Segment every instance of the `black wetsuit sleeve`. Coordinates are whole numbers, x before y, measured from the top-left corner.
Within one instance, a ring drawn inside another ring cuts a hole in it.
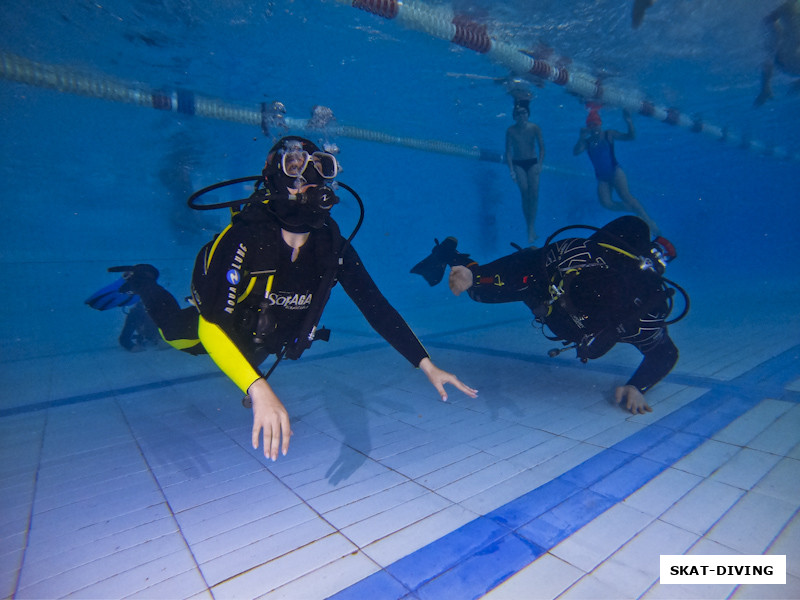
[[[534,274],[536,268],[541,262],[540,250],[525,249],[483,265],[478,265],[474,263],[469,267],[473,274],[473,286],[467,290],[470,297],[475,301],[483,303],[502,303],[520,301],[529,301],[532,294],[537,292]]]
[[[414,366],[418,366],[422,359],[430,357],[406,322],[382,294],[367,271],[357,253],[352,247],[348,247],[345,253],[342,267],[339,272],[339,280],[343,288],[375,331]]]
[[[655,346],[646,346],[634,344],[643,354],[643,359],[639,366],[626,385],[631,385],[637,388],[643,394],[664,378],[672,369],[678,360],[678,350],[664,328],[660,341]]]

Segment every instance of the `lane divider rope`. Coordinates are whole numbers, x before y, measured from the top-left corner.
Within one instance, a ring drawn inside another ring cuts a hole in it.
[[[91,97],[161,110],[260,127],[264,124],[265,105],[254,107],[243,106],[200,95],[188,90],[153,90],[142,84],[135,84],[106,77],[93,77],[65,67],[38,62],[8,52],[0,52],[0,78],[37,87],[55,90],[59,92]],[[465,158],[498,163],[502,162],[502,154],[474,146],[462,145],[439,140],[413,138],[347,125],[332,124],[323,129],[326,134],[379,143]],[[287,117],[281,119],[290,130],[317,131],[311,119]]]
[[[705,121],[699,116],[690,116],[676,108],[656,104],[649,100],[638,90],[629,90],[607,85],[600,79],[580,70],[571,70],[540,57],[534,57],[530,51],[506,43],[491,36],[486,25],[475,22],[448,6],[430,7],[417,0],[335,0],[341,4],[346,4],[389,20],[396,20],[399,24],[485,55],[493,61],[509,69],[513,74],[537,82],[544,80],[563,87],[566,91],[588,102],[619,107],[695,133],[702,133],[721,142],[766,156],[771,156],[781,159],[800,160],[800,151],[791,151],[784,147],[766,144],[751,137]]]

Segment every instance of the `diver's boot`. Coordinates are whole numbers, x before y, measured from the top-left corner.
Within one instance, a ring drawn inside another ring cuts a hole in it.
[[[441,243],[435,238],[435,245],[430,255],[415,265],[410,272],[421,275],[428,283],[431,287],[437,285],[443,278],[446,266],[453,266],[459,264],[467,264],[468,260],[468,255],[460,254],[456,251],[458,241],[455,237],[449,236]]]
[[[139,294],[142,289],[156,282],[159,276],[159,272],[154,266],[147,264],[140,264],[132,266],[124,266],[110,267],[107,271],[117,273],[122,273],[122,277],[127,281],[120,287],[119,292],[126,293]]]
[[[160,329],[167,327],[174,317],[182,309],[170,292],[157,283],[159,272],[154,266],[147,264],[139,264],[134,266],[127,266],[111,267],[107,271],[121,273],[125,281],[119,289],[120,292],[138,296],[143,304],[149,316]]]

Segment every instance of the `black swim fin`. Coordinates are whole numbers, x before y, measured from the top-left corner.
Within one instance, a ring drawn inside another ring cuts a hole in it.
[[[420,275],[427,281],[430,286],[436,286],[442,279],[447,265],[452,263],[456,256],[457,239],[453,237],[447,237],[443,242],[439,243],[438,239],[435,239],[435,245],[430,255],[415,265],[409,272]]]

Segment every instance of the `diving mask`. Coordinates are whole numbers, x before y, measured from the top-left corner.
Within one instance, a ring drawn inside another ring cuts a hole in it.
[[[305,171],[309,164],[312,164],[314,168],[321,177],[325,179],[331,179],[335,178],[339,171],[339,167],[338,162],[334,155],[326,152],[316,151],[311,154],[301,148],[299,142],[297,148],[289,148],[282,154],[280,164],[281,171],[286,175],[290,177],[300,177]]]

